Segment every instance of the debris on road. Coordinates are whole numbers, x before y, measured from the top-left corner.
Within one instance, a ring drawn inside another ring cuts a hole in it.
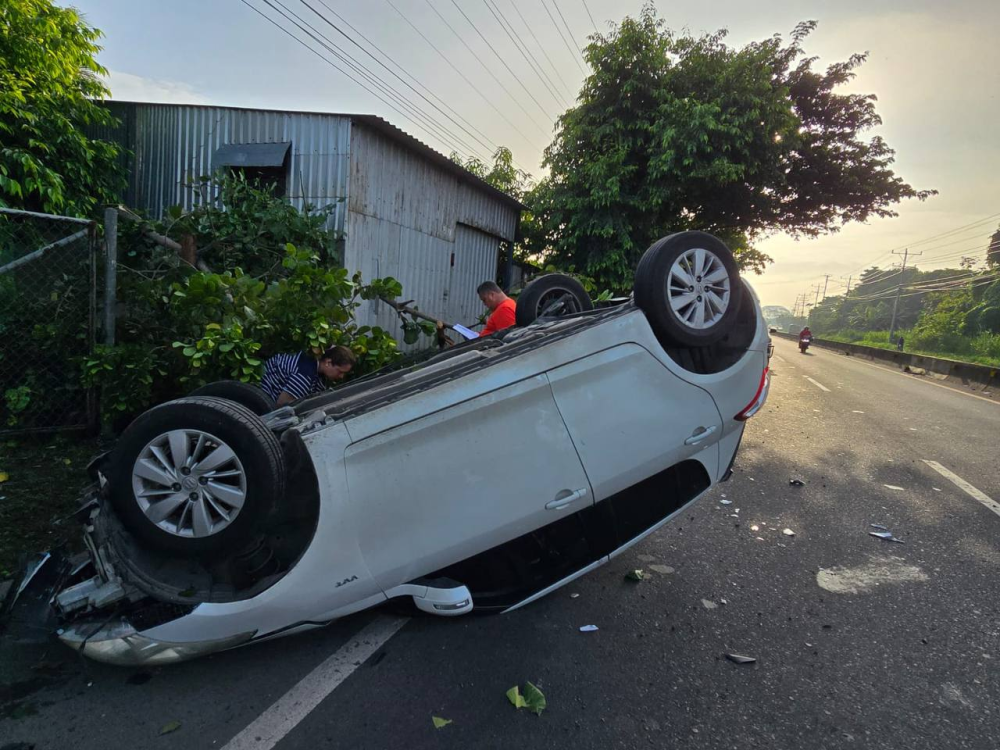
[[[626,580],[637,582],[644,580],[644,574],[642,569],[635,569],[630,571],[624,576]]]
[[[759,531],[759,526],[755,524],[751,526],[751,531],[755,531],[753,532]]]
[[[530,682],[525,682],[523,696],[518,686],[511,687],[506,693],[507,698],[516,709],[526,708],[540,716],[542,711],[546,708],[546,701],[543,693],[535,686]]]
[[[903,371],[911,374],[918,375],[926,375],[927,373],[926,369],[913,366],[907,365],[903,367]]]
[[[785,528],[782,532],[784,536],[788,536],[790,537],[795,536],[795,532],[789,528]]]
[[[3,483],[9,480],[9,474],[6,472],[0,472],[0,483]]]
[[[737,664],[752,664],[757,662],[756,658],[737,654],[726,653],[725,658]]]
[[[640,561],[648,563],[655,562],[656,558],[654,556],[646,554],[641,554],[637,556]]]
[[[595,632],[599,630],[598,626],[594,625],[584,625],[579,628],[580,632]]]
[[[902,491],[905,489],[902,487],[893,485],[885,484],[884,483],[884,487],[891,490],[898,491]]]
[[[805,485],[805,482],[802,480],[797,478],[793,478],[789,480],[789,486],[801,487]]]
[[[440,729],[452,723],[454,721],[435,716],[432,716],[432,723],[436,729]]]
[[[168,723],[163,726],[159,731],[159,735],[165,735],[177,731],[181,726],[181,722],[176,720]]]
[[[720,504],[725,505],[731,505],[733,501],[731,500],[726,499],[722,499],[721,501],[720,499]]]
[[[941,489],[936,487],[932,487],[932,490],[936,492],[940,492],[942,491]]]
[[[705,609],[711,610],[715,609],[719,606],[713,601],[705,599],[702,599],[701,602]]]
[[[890,530],[886,526],[879,524],[871,523],[870,526],[875,529],[883,531],[887,531]]]
[[[657,564],[652,564],[648,567],[655,572],[666,575],[667,574],[671,574],[675,572],[674,568],[669,566]]]
[[[895,537],[891,531],[869,531],[869,535],[888,541],[902,544],[904,541]]]
[[[864,414],[866,412],[859,410],[852,410],[852,413],[860,414]]]
[[[571,593],[570,596],[571,599],[575,599],[579,597],[581,595],[578,593]]]

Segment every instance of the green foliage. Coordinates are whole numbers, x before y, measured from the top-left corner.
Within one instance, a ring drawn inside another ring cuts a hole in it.
[[[136,414],[152,402],[156,379],[167,374],[161,363],[161,352],[163,347],[152,347],[142,343],[126,343],[115,346],[97,345],[92,354],[82,359],[82,382],[85,387],[102,387],[102,409],[112,414]]]
[[[5,0],[0,10],[0,206],[84,216],[89,215],[102,203],[115,202],[124,182],[117,161],[119,150],[114,144],[84,136],[85,126],[113,124],[114,118],[96,102],[110,93],[99,77],[107,73],[95,60],[100,32],[88,26],[74,9],[57,7],[48,0]]]
[[[837,229],[842,223],[894,215],[891,206],[906,197],[926,198],[931,191],[917,191],[892,173],[893,152],[878,135],[864,141],[861,134],[880,123],[872,95],[838,94],[834,89],[850,81],[865,58],[858,54],[819,73],[812,70],[815,59],[804,56],[801,45],[816,24],[799,24],[787,45],[778,35],[737,49],[724,44],[725,32],[696,37],[665,30],[651,3],[646,5],[638,18],[627,17],[607,34],[595,34],[585,53],[591,71],[574,106],[559,118],[555,140],[545,151],[544,165],[551,171],[525,198],[536,218],[534,226],[523,227],[529,252],[548,257],[560,267],[574,266],[606,288],[631,289],[633,269],[648,245],[668,232],[692,229],[708,230],[729,243],[743,268],[761,272],[769,259],[754,247],[754,241],[770,232],[783,231],[794,236],[812,236]]]
[[[531,175],[515,166],[512,153],[509,148],[501,146],[493,153],[493,165],[487,164],[475,157],[464,159],[456,151],[450,154],[451,160],[474,174],[495,188],[518,200],[522,200],[532,186]]]

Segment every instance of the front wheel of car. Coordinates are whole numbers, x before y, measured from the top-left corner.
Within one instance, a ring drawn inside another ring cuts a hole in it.
[[[594,309],[593,302],[583,286],[576,278],[563,274],[554,273],[542,276],[528,283],[518,296],[516,304],[516,322],[519,327],[528,326],[540,318],[549,317],[560,317]]]
[[[284,496],[285,466],[277,437],[247,408],[231,401],[209,397],[188,397],[163,404],[144,413],[125,430],[112,455],[110,493],[112,503],[124,526],[144,545],[170,555],[203,558],[238,552],[245,545],[276,500]]]
[[[705,232],[686,231],[664,237],[652,245],[643,256],[637,268],[634,289],[635,302],[643,311],[657,335],[673,344],[684,346],[705,346],[715,343],[730,332],[736,320],[743,289],[733,254],[721,240]]]

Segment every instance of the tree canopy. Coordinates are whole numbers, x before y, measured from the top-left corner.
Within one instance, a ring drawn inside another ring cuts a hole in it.
[[[100,203],[115,202],[123,180],[116,163],[120,151],[114,144],[85,136],[85,126],[113,124],[114,118],[96,102],[110,94],[100,77],[107,72],[95,61],[101,32],[87,25],[74,9],[56,7],[50,0],[5,0],[0,5],[0,206],[86,216]]]
[[[528,239],[531,252],[546,255],[617,290],[629,288],[634,267],[648,245],[667,232],[694,229],[709,231],[729,242],[743,268],[761,272],[770,259],[754,248],[754,242],[775,231],[806,237],[834,231],[847,222],[895,215],[892,206],[905,198],[923,199],[934,192],[915,189],[893,173],[894,152],[879,135],[864,139],[862,134],[880,124],[873,95],[837,94],[836,88],[852,79],[866,55],[857,54],[820,72],[812,69],[817,58],[805,56],[801,45],[817,25],[813,22],[799,23],[787,42],[779,35],[735,49],[725,43],[726,31],[698,37],[670,32],[649,3],[637,18],[628,17],[606,34],[595,34],[584,53],[591,69],[575,105],[558,119],[556,135],[542,162],[550,172],[527,197],[538,226]]]

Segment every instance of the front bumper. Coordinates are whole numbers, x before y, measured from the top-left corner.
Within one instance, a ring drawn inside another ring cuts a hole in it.
[[[77,623],[56,632],[60,640],[84,655],[97,661],[120,666],[136,666],[159,665],[186,660],[243,645],[254,637],[255,631],[248,632],[217,640],[183,643],[172,643],[155,640],[138,632],[126,619],[122,618],[114,622],[103,622]]]

